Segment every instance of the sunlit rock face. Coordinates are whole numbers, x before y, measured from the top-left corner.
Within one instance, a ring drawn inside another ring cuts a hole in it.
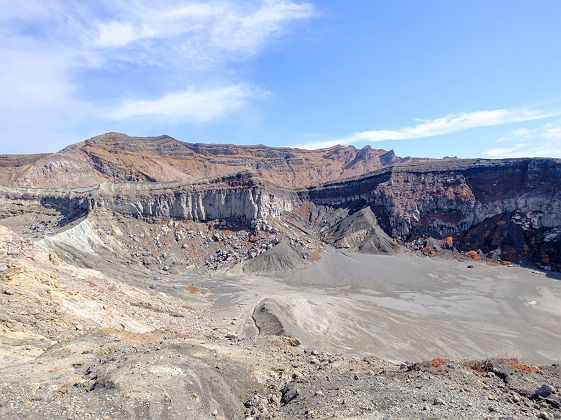
[[[235,175],[197,181],[104,183],[93,187],[69,189],[33,189],[1,187],[0,192],[4,213],[11,214],[30,208],[61,212],[67,222],[88,214],[92,209],[101,208],[117,213],[147,220],[174,219],[205,221],[220,219],[237,219],[249,225],[260,219],[280,219],[283,215],[294,214],[327,242],[346,247],[351,246],[365,252],[397,249],[399,243],[406,243],[422,238],[454,238],[453,242],[459,250],[479,250],[485,253],[496,251],[505,258],[535,262],[558,270],[561,261],[561,161],[553,159],[463,160],[449,159],[396,165],[362,176],[302,189],[283,188],[261,179],[253,173],[243,172]]]
[[[185,182],[161,183],[105,183],[94,187],[73,189],[33,189],[6,187],[0,187],[0,197],[7,208],[11,208],[14,212],[32,205],[55,210],[74,218],[83,216],[95,208],[101,208],[117,213],[150,220],[166,218],[199,221],[207,221],[217,219],[242,219],[250,222],[258,219],[277,218],[284,212],[292,210],[293,204],[298,202],[298,196],[293,192],[258,182],[248,172],[232,176],[203,181],[195,183]]]
[[[149,137],[133,137],[120,133],[106,133],[68,147],[56,153],[38,155],[0,156],[0,185],[42,188],[63,187],[68,188],[85,187],[107,182],[153,182],[190,181],[234,175],[245,170],[255,173],[260,179],[281,187],[298,188],[316,185],[326,182],[363,174],[398,163],[413,161],[412,157],[400,158],[393,152],[366,146],[361,149],[350,146],[336,146],[324,149],[311,150],[272,147],[261,145],[246,146],[227,144],[186,143],[167,136]]]

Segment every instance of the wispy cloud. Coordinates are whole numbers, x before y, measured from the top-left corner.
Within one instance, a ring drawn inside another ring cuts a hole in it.
[[[311,18],[317,13],[314,6],[304,0],[256,0],[249,2],[230,0],[203,1],[177,0],[152,1],[146,0],[103,0],[92,2],[73,0],[27,0],[23,2],[5,2],[0,9],[0,59],[3,69],[0,81],[3,95],[0,105],[0,141],[10,141],[14,133],[28,134],[30,144],[40,134],[43,139],[48,131],[57,131],[63,124],[68,131],[73,124],[75,133],[86,123],[104,127],[107,116],[113,121],[148,115],[163,115],[183,121],[208,122],[242,108],[261,95],[262,88],[252,86],[234,67],[254,57],[293,28],[295,23]],[[100,84],[110,96],[100,97]]]
[[[289,22],[311,18],[315,13],[315,9],[310,3],[298,3],[286,0],[263,0],[257,8],[249,6],[242,7],[240,3],[230,2],[179,3],[174,5],[153,6],[153,2],[136,2],[133,14],[130,7],[121,4],[122,13],[115,20],[98,22],[94,25],[96,35],[91,44],[92,48],[129,48],[124,56],[132,60],[145,59],[147,55],[137,52],[150,50],[150,57],[156,56],[165,62],[171,59],[180,60],[197,58],[201,61],[212,62],[234,58],[227,53],[235,53],[237,58],[244,58],[257,53],[265,46],[270,39],[286,31]],[[173,48],[173,55],[169,50],[158,53],[157,48],[163,44]]]
[[[137,117],[158,117],[178,119],[199,123],[208,121],[225,115],[241,108],[246,104],[248,99],[265,93],[243,85],[234,85],[220,88],[203,90],[187,89],[182,91],[170,93],[158,98],[149,100],[127,100],[115,107],[107,116],[112,119],[125,119]]]
[[[72,50],[79,58],[88,57],[93,61],[82,61],[77,65],[101,64],[109,66],[117,60],[125,60],[139,64],[172,63],[191,66],[190,60],[194,57],[210,62],[247,58],[260,52],[274,37],[284,34],[294,22],[306,20],[318,14],[312,3],[289,0],[259,0],[248,2],[238,2],[234,0],[197,1],[181,0],[168,0],[161,2],[142,0],[102,0],[95,2],[81,2],[73,0],[27,0],[22,3],[5,3],[0,10],[0,30],[5,45],[16,41],[21,46],[40,45],[54,49]]]
[[[500,147],[489,148],[483,152],[484,155],[492,158],[541,157],[561,157],[561,123],[556,123],[552,124],[548,124],[536,129],[531,129],[525,128],[514,130],[496,140],[497,144],[504,145]]]
[[[505,109],[486,110],[451,114],[431,120],[422,120],[418,125],[396,129],[371,130],[356,132],[342,138],[302,144],[296,147],[311,149],[330,147],[340,144],[345,145],[361,142],[378,142],[392,140],[409,140],[437,136],[474,128],[503,125],[547,118],[558,114],[546,112],[536,109],[523,108],[511,110]]]

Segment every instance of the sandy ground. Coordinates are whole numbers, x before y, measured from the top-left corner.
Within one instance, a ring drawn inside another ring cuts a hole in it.
[[[241,321],[232,327],[233,332],[242,335],[252,333],[252,312],[261,300],[267,298],[278,304],[274,312],[291,333],[309,343],[330,343],[334,350],[363,354],[371,354],[394,361],[430,359],[434,357],[473,358],[495,356],[516,356],[533,363],[558,362],[561,358],[561,282],[555,275],[519,267],[488,266],[482,263],[473,263],[474,268],[467,268],[468,263],[464,262],[404,254],[389,256],[366,255],[329,249],[320,262],[308,268],[278,277],[264,277],[250,276],[199,281],[228,317],[237,316]],[[175,278],[177,284],[198,281],[194,279]]]
[[[193,271],[162,272],[130,263],[104,246],[94,249],[95,241],[83,242],[83,237],[96,239],[95,232],[85,228],[78,236],[67,230],[59,242],[37,244],[20,238],[12,230],[0,228],[0,310],[0,418],[155,418],[281,418],[455,418],[522,417],[558,418],[561,405],[557,390],[561,389],[559,365],[534,367],[513,359],[472,360],[498,355],[519,355],[533,364],[559,359],[560,283],[553,275],[512,267],[490,267],[480,263],[469,269],[466,262],[411,256],[368,256],[329,249],[318,264],[280,276],[202,277]]]
[[[180,298],[189,283],[195,283],[207,292],[217,306],[216,320],[234,334],[247,337],[260,332],[254,314],[256,307],[266,298],[266,312],[260,320],[279,318],[286,335],[292,335],[311,345],[326,345],[336,351],[373,355],[394,361],[430,359],[434,357],[473,358],[496,356],[515,356],[533,363],[548,363],[561,361],[561,275],[518,267],[495,266],[435,257],[423,257],[406,253],[394,255],[366,255],[327,247],[322,259],[303,269],[272,275],[241,275],[219,276],[210,280],[205,277],[153,272],[135,264],[118,264],[114,255],[129,255],[116,239],[122,235],[117,224],[109,224],[105,229],[113,234],[102,236],[88,220],[58,234],[42,241],[78,265],[102,270],[107,276],[131,285],[148,287]],[[165,245],[166,252],[172,253],[172,246]],[[146,246],[133,241],[142,251]],[[170,240],[180,251],[179,242]]]

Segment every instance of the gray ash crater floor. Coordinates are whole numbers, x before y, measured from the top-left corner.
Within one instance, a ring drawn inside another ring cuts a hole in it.
[[[255,308],[265,299],[278,307],[272,312],[285,324],[298,331],[301,340],[310,344],[320,342],[333,349],[360,354],[372,354],[391,360],[421,360],[438,356],[457,358],[465,357],[516,356],[533,363],[548,363],[561,360],[561,282],[545,273],[518,267],[491,266],[476,262],[472,268],[467,268],[468,262],[449,259],[424,257],[408,254],[386,256],[367,255],[329,249],[320,261],[308,268],[280,275],[232,277],[197,282],[229,317],[234,316],[240,321],[233,324],[231,333],[242,333],[245,323],[249,322]]]

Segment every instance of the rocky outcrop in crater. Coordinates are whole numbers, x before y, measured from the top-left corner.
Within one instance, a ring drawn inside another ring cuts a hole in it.
[[[314,209],[319,206],[324,208],[323,212],[335,214],[342,209],[351,209],[350,213],[366,208],[371,208],[380,225],[389,236],[404,242],[423,237],[445,238],[453,236],[459,248],[488,250],[492,246],[500,247],[503,242],[490,234],[489,221],[507,219],[529,234],[518,235],[518,239],[511,241],[510,252],[502,257],[531,260],[559,269],[561,262],[561,238],[559,232],[561,225],[561,161],[553,159],[509,159],[505,160],[452,160],[397,166],[375,172],[367,176],[342,181],[300,191],[300,200],[312,203],[305,218],[314,223]],[[467,240],[465,234],[479,232],[479,241]],[[540,245],[547,240],[546,248]]]

